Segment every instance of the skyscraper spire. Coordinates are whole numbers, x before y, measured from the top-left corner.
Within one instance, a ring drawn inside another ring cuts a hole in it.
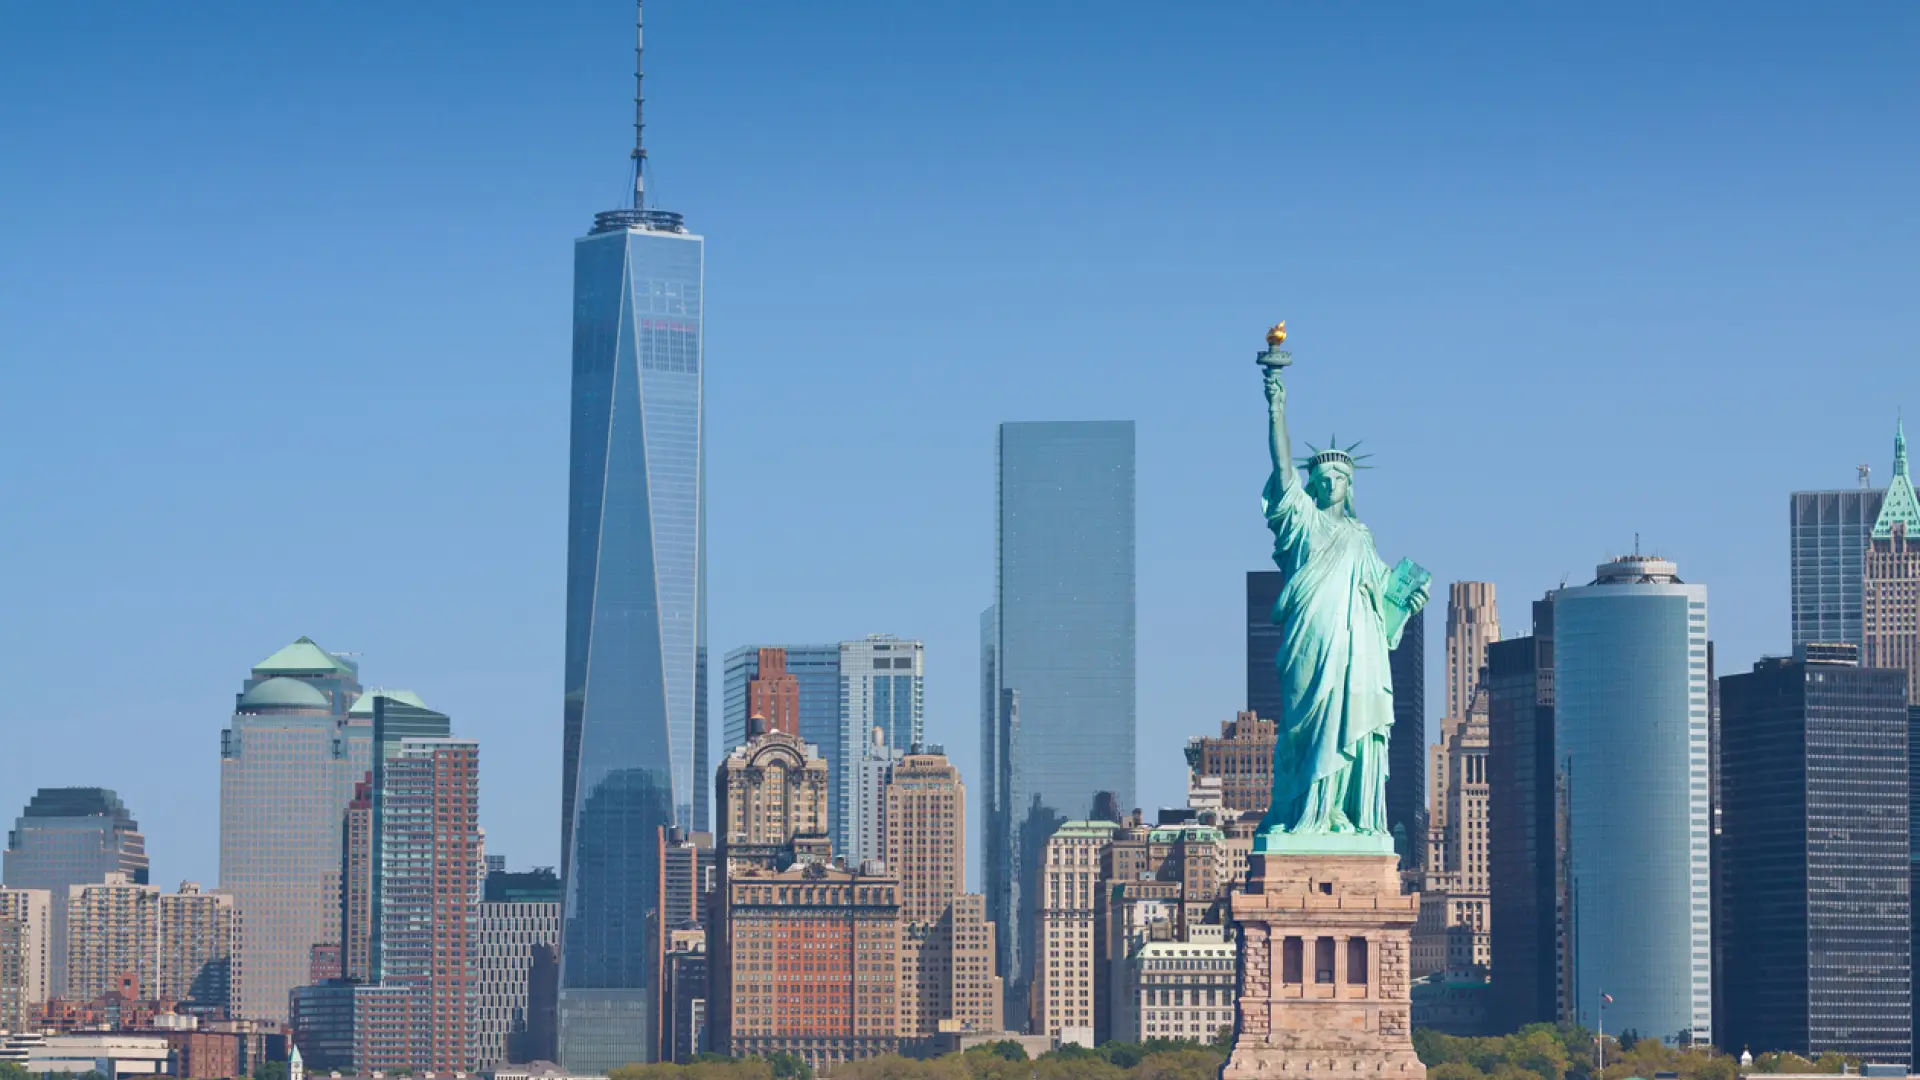
[[[635,143],[631,154],[634,164],[634,182],[633,209],[645,209],[644,175],[646,160],[643,137],[644,128],[643,115],[643,18],[643,0],[636,0],[635,119]]]
[[[1893,469],[1896,476],[1909,478],[1907,448],[1904,433],[1903,417],[1897,417],[1896,434]]]
[[[1920,539],[1920,494],[1916,494],[1910,475],[1903,417],[1897,420],[1894,450],[1893,473],[1871,533],[1872,539],[1886,539],[1892,536],[1895,524],[1904,526],[1907,536]]]

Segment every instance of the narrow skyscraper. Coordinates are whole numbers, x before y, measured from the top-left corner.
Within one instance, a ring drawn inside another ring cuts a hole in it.
[[[1560,870],[1564,854],[1558,842],[1562,830],[1553,708],[1553,604],[1550,599],[1533,602],[1532,635],[1491,643],[1488,649],[1489,689],[1488,807],[1487,834],[1491,965],[1496,975],[1489,989],[1490,1020],[1495,1031],[1515,1031],[1528,1024],[1557,1022],[1561,1006]]]
[[[653,1058],[647,912],[658,906],[655,840],[661,827],[707,829],[707,758],[703,475],[703,238],[688,231],[680,214],[647,205],[639,71],[641,52],[637,17],[633,205],[596,214],[592,232],[575,242],[574,314],[563,754],[562,874],[566,896],[561,946],[560,1055],[573,1072],[597,1072]]]
[[[997,432],[996,603],[983,627],[992,635],[983,654],[982,702],[987,804],[985,872],[992,919],[1000,929],[1000,964],[1007,987],[1007,1015],[1024,1016],[1036,962],[1034,951],[1041,871],[1048,841],[1065,822],[1093,817],[1095,795],[1106,791],[1123,808],[1135,802],[1135,429],[1132,421],[1003,423]]]
[[[1494,584],[1486,582],[1463,581],[1450,584],[1446,630],[1447,710],[1444,718],[1459,721],[1468,717],[1486,660],[1487,647],[1500,636]]]
[[[1790,497],[1790,532],[1789,536],[1792,642],[1796,648],[1810,643],[1847,643],[1862,646],[1863,561],[1886,490],[1870,488],[1864,465],[1857,488],[1793,492]]]
[[[1614,997],[1605,1017],[1609,1031],[1631,1030],[1666,1040],[1711,1041],[1712,961],[1709,763],[1710,726],[1707,588],[1681,581],[1671,561],[1635,554],[1601,564],[1591,585],[1558,590],[1553,596],[1555,735],[1567,771],[1573,985],[1569,1020],[1595,1026],[1603,993]]]

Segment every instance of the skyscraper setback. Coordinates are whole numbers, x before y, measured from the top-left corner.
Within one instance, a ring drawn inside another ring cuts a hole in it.
[[[656,839],[663,826],[706,831],[707,718],[706,714],[703,359],[704,240],[688,230],[680,214],[647,205],[637,19],[633,204],[597,214],[590,233],[575,242],[574,303],[561,835],[565,899],[561,952],[560,1055],[569,1070],[592,1073],[652,1058],[652,983],[645,927],[658,898]]]
[[[1894,668],[1906,671],[1909,703],[1920,704],[1920,607],[1915,604],[1920,592],[1920,504],[1910,477],[1906,442],[1902,425],[1896,432],[1892,478],[1871,530],[1865,556],[1862,589],[1863,662],[1869,667]]]
[[[148,862],[144,839],[134,818],[113,791],[99,788],[48,788],[37,791],[9,833],[0,876],[7,888],[43,890],[49,895],[48,994],[58,997],[67,995],[68,891],[71,886],[105,882],[109,874],[119,873],[141,885],[148,881]]]

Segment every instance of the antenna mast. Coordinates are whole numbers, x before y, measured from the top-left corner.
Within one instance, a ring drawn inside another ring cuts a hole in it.
[[[642,10],[643,0],[636,0],[635,118],[635,143],[631,154],[634,164],[634,178],[633,209],[643,209],[645,205],[644,176],[646,157],[643,140],[644,123],[643,119]]]

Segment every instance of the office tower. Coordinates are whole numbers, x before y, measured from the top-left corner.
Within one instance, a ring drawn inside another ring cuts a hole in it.
[[[1671,561],[1635,554],[1601,564],[1591,585],[1560,589],[1553,595],[1555,745],[1566,769],[1573,975],[1569,1020],[1593,1026],[1602,991],[1615,998],[1605,1017],[1609,1030],[1634,1030],[1654,1037],[1711,1041],[1712,969],[1707,588],[1683,583]]]
[[[843,791],[847,794],[843,817],[830,816],[839,832],[844,833],[844,842],[836,840],[835,850],[849,866],[857,866],[884,858],[884,824],[887,781],[896,764],[905,756],[906,750],[888,745],[884,730],[877,727],[869,731],[869,737],[857,746]],[[842,828],[838,823],[849,822]]]
[[[226,893],[203,891],[197,883],[183,881],[177,893],[158,896],[158,930],[157,997],[166,1001],[189,1002],[203,1008],[229,1010],[244,977],[236,954],[241,931],[240,916],[234,898]]]
[[[743,742],[746,716],[760,716],[766,718],[773,729],[799,735],[800,700],[798,676],[786,671],[786,650],[777,647],[757,649],[757,669],[747,683],[746,713],[740,719]],[[728,749],[737,744],[729,741]],[[730,711],[727,718],[730,727],[731,715]],[[727,671],[733,671],[730,663]]]
[[[1096,899],[1101,878],[1101,853],[1122,826],[1109,821],[1079,820],[1064,823],[1050,836],[1043,849],[1040,878],[1034,890],[1042,901],[1031,924],[1037,933],[1032,947],[1036,969],[1028,1003],[1030,1032],[1092,1045],[1095,1022]]]
[[[47,1002],[51,972],[51,897],[47,890],[0,888],[0,1031],[21,1031],[26,1028],[34,1008]]]
[[[159,934],[159,888],[136,882],[124,873],[114,872],[102,882],[71,885],[68,890],[67,999],[86,1003],[123,987],[123,979],[132,978],[136,999],[154,996],[158,986]]]
[[[1724,1045],[1790,1050],[1810,1058],[1831,1052],[1876,1062],[1909,1062],[1913,1019],[1910,970],[1907,697],[1903,672],[1858,667],[1856,646],[1842,644],[1801,646],[1794,658],[1771,658],[1721,680],[1723,768],[1739,781],[1725,788],[1723,841]]]
[[[657,900],[655,844],[659,827],[708,828],[705,603],[703,344],[704,241],[678,215],[645,202],[637,19],[633,204],[596,214],[592,230],[575,243],[562,806],[562,877],[567,893],[561,953],[561,1062],[575,1072],[597,1072],[649,1059],[652,1001],[645,914]]]
[[[698,929],[682,929],[669,931],[662,978],[663,994],[660,1060],[684,1065],[703,1052],[707,1042],[706,1027],[709,969],[705,948],[705,932]]]
[[[1488,802],[1487,757],[1489,745],[1488,694],[1483,684],[1470,700],[1465,715],[1443,722],[1442,743],[1432,748],[1432,806],[1429,812],[1429,841],[1422,877],[1419,918],[1410,938],[1410,974],[1416,979],[1442,971],[1485,970],[1490,963],[1488,893]]]
[[[342,977],[361,982],[369,981],[373,977],[371,951],[373,919],[374,849],[373,781],[371,773],[356,783],[343,820],[340,929],[338,934]]]
[[[1028,1008],[1028,990],[1040,967],[1034,949],[1046,846],[1056,830],[1071,820],[1091,818],[1095,793],[1108,791],[1123,808],[1135,801],[1135,430],[1132,421],[1002,423],[997,439],[996,588],[988,649],[983,652],[983,763],[987,778],[987,893],[999,934],[1010,1013],[1041,1015]]]
[[[1142,950],[1152,943],[1204,944],[1217,949],[1223,942],[1224,903],[1228,880],[1226,840],[1219,828],[1208,824],[1176,821],[1177,811],[1162,811],[1160,825],[1149,826],[1137,815],[1116,830],[1100,852],[1094,902],[1093,979],[1095,1011],[1092,1035],[1095,1041],[1138,1041],[1167,1031],[1147,1032],[1148,1017],[1140,1009],[1142,988],[1175,982],[1144,971]],[[1191,960],[1201,956],[1180,950],[1160,950],[1147,967],[1162,971],[1161,961],[1174,957]],[[1180,1021],[1212,1019],[1198,1014],[1177,1016]],[[1182,998],[1181,1006],[1199,1005],[1202,998]],[[1149,1000],[1162,1003],[1157,990]],[[1232,1010],[1231,996],[1221,1007]]]
[[[840,724],[840,645],[834,644],[741,647],[729,651],[724,659],[723,692],[723,754],[745,743],[750,736],[750,717],[766,710],[755,706],[752,685],[761,678],[763,656],[769,653],[779,653],[779,667],[766,669],[774,680],[792,679],[795,722],[794,734],[821,751],[823,758],[837,747]],[[770,726],[777,726],[778,716],[766,713]],[[781,692],[770,686],[760,692],[777,694]]]
[[[1494,1030],[1507,1033],[1533,1023],[1554,1023],[1559,1019],[1561,948],[1558,871],[1563,854],[1557,841],[1561,830],[1554,732],[1553,685],[1553,606],[1551,598],[1533,603],[1532,635],[1489,644],[1488,829],[1488,861],[1491,966],[1498,975],[1491,981],[1489,1011]]]
[[[707,924],[707,953],[711,984],[706,1008],[711,1046],[717,1050],[730,1043],[736,1019],[765,1019],[771,1012],[749,1011],[736,1014],[735,973],[730,880],[741,876],[778,872],[802,859],[825,864],[832,858],[828,830],[829,789],[827,764],[815,747],[786,732],[770,729],[765,718],[752,718],[747,742],[729,751],[715,775],[716,832],[714,836],[716,881],[712,914]]]
[[[1185,752],[1193,777],[1218,779],[1224,810],[1237,814],[1266,812],[1271,796],[1273,757],[1276,737],[1274,721],[1252,712],[1238,712],[1234,720],[1222,722],[1219,737],[1196,736],[1188,740]]]
[[[1865,556],[1862,590],[1863,663],[1870,667],[1905,670],[1910,703],[1920,704],[1920,614],[1914,598],[1920,594],[1920,500],[1916,498],[1909,471],[1903,425],[1896,432],[1893,476],[1872,528]]]
[[[122,873],[135,883],[146,883],[149,868],[144,838],[131,814],[112,790],[98,788],[43,788],[35,793],[8,835],[8,846],[0,860],[0,879],[7,888],[43,890],[50,895],[48,997],[67,997],[68,898],[70,886],[106,882],[109,874]]]
[[[436,1070],[471,1070],[476,1053],[470,1031],[477,973],[476,902],[483,857],[478,819],[479,747],[473,740],[452,737],[447,716],[400,698],[375,694],[373,702],[373,916],[370,952],[374,980],[383,988],[411,994],[406,1044],[411,1065]]]
[[[1001,1030],[1002,983],[994,969],[996,927],[986,919],[985,897],[965,892],[966,797],[959,773],[938,747],[905,755],[890,771],[884,790],[883,854],[887,871],[898,879],[902,926],[900,942],[900,1036],[923,1045],[943,1029],[973,1032]]]
[[[898,1029],[899,888],[892,877],[868,875],[814,861],[797,861],[780,870],[749,869],[728,878],[724,898],[731,952],[722,979],[729,989],[726,1003],[709,1006],[715,1051],[734,1057],[765,1056],[777,1052],[795,1053],[817,1071],[827,1071],[836,1063],[895,1052],[900,1044]]]
[[[337,940],[343,816],[354,784],[369,768],[370,715],[353,710],[361,695],[356,666],[303,637],[254,666],[243,684],[231,722],[221,739],[220,889],[234,896],[242,914],[242,953],[247,969],[235,1012],[250,1019],[285,1021],[289,990],[306,982],[312,945]]]
[[[1401,869],[1415,869],[1423,862],[1427,831],[1426,773],[1428,766],[1425,708],[1425,611],[1420,611],[1406,622],[1400,641],[1388,656],[1393,685],[1395,721],[1388,748],[1389,768],[1386,795],[1387,820],[1402,858]],[[1286,577],[1280,570],[1248,571],[1246,579],[1247,710],[1276,726],[1283,718],[1277,659],[1282,643],[1281,629],[1272,619]],[[1263,812],[1271,786],[1269,761],[1258,804]]]
[[[1452,583],[1449,587],[1446,639],[1447,707],[1445,718],[1459,719],[1467,716],[1486,661],[1486,647],[1500,636],[1494,584],[1465,581]]]
[[[902,753],[920,744],[923,732],[924,645],[918,641],[903,641],[891,635],[871,635],[864,639],[840,644],[840,722],[832,748],[823,747],[833,774],[833,836],[835,849],[851,866],[878,855],[878,822],[868,813],[876,807],[886,771],[894,760],[888,749]]]
[[[1792,637],[1795,648],[1810,643],[1864,643],[1862,624],[1864,555],[1886,491],[1869,487],[1866,467],[1861,465],[1858,488],[1793,492],[1790,497],[1790,562]]]
[[[539,1058],[512,1052],[543,1027],[550,1028],[552,1019],[535,1015],[532,988],[537,955],[552,953],[559,941],[561,892],[558,878],[550,868],[520,873],[489,869],[476,913],[473,1030],[476,1068],[489,1071],[508,1061],[530,1061]]]

